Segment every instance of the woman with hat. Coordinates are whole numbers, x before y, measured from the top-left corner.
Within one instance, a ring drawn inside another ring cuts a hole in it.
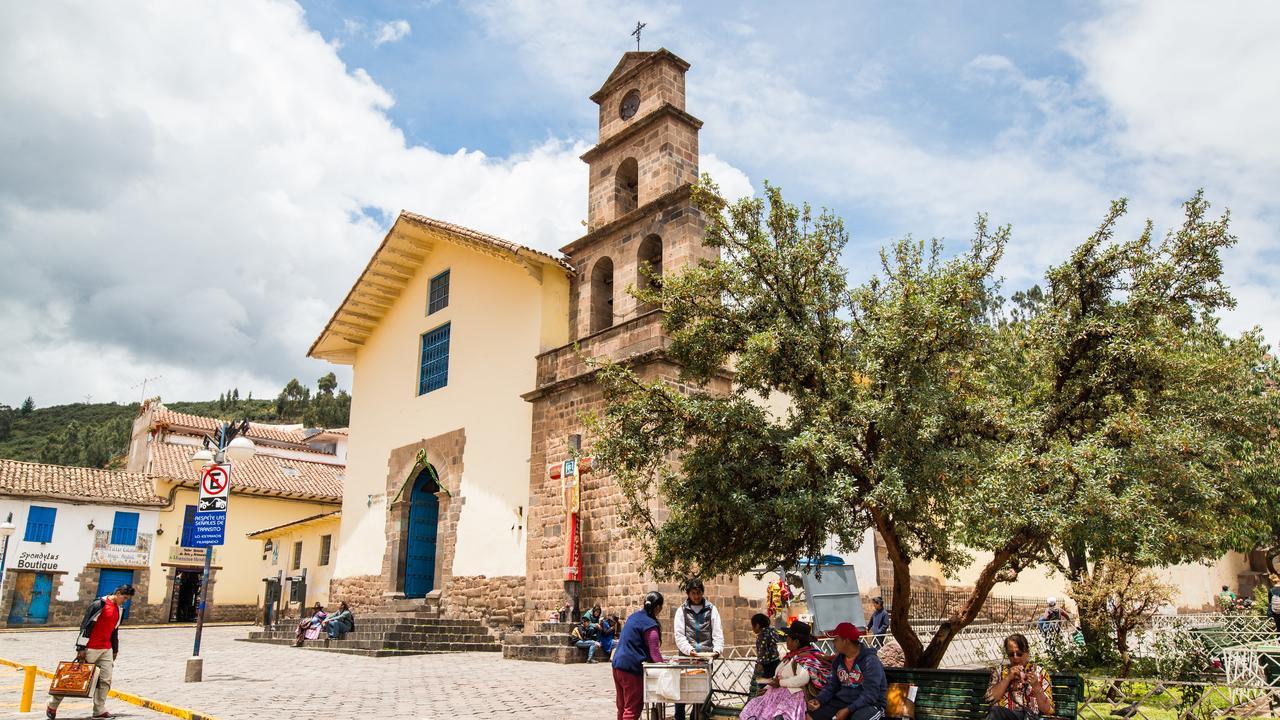
[[[766,693],[750,700],[743,708],[740,714],[741,720],[774,720],[779,717],[785,720],[804,720],[806,713],[806,699],[817,689],[812,689],[815,681],[821,685],[828,673],[828,666],[813,647],[810,626],[802,621],[794,621],[786,631],[788,652],[782,659],[773,677],[768,680]]]
[[[860,641],[861,633],[856,626],[846,622],[838,624],[832,633],[837,654],[832,663],[831,673],[825,686],[808,705],[812,720],[878,720],[883,716],[887,698],[887,681],[884,669],[874,649],[864,646]]]

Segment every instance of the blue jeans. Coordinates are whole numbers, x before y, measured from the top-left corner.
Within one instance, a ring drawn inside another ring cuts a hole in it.
[[[587,649],[588,653],[588,662],[593,662],[596,651],[600,647],[600,643],[594,640],[579,640],[575,642],[575,646],[580,649]]]
[[[337,638],[341,635],[351,631],[354,627],[345,620],[337,620],[328,623],[325,627],[329,638]]]

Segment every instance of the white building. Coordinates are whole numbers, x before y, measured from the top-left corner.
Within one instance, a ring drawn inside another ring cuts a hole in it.
[[[87,603],[123,584],[134,584],[145,598],[159,514],[164,501],[155,495],[153,482],[143,474],[0,460],[0,520],[9,519],[16,527],[5,550],[0,585],[0,619],[7,625],[65,625],[78,623]]]

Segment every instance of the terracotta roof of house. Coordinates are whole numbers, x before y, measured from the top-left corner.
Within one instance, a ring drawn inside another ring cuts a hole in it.
[[[344,466],[277,457],[260,453],[248,461],[238,462],[233,467],[231,481],[232,490],[252,494],[302,498],[326,501],[341,501]],[[190,466],[189,459],[194,447],[154,441],[151,445],[151,462],[150,475],[167,478],[188,485],[195,486],[198,478]]]
[[[156,495],[152,480],[143,474],[111,470],[55,465],[0,459],[0,495],[43,497],[103,503],[148,506],[164,505],[164,501]]]
[[[152,421],[153,427],[172,427],[189,428],[208,433],[215,432],[220,425],[218,419],[173,411],[160,404],[155,409]],[[250,438],[277,442],[304,445],[306,441],[301,425],[275,425],[255,423],[251,421],[249,430],[247,434]]]
[[[436,241],[453,243],[524,267],[534,276],[540,278],[545,266],[570,275],[574,274],[574,268],[562,258],[468,228],[402,210],[344,299],[308,351],[308,356],[340,363],[353,363],[356,348],[364,344],[384,315],[394,304],[432,250]]]
[[[306,525],[319,521],[330,519],[338,519],[341,515],[341,510],[318,514],[267,528],[247,533],[247,537],[253,538],[291,527]]]

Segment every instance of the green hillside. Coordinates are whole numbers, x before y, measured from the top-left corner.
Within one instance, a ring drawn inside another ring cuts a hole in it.
[[[131,428],[138,411],[137,404],[85,403],[38,407],[30,397],[20,408],[0,405],[0,458],[88,467],[122,467],[127,450]],[[210,401],[176,401],[163,403],[171,410],[196,415],[226,419],[245,419],[262,423],[285,424],[301,423],[311,427],[345,427],[348,423],[350,394],[337,388],[333,373],[319,379],[316,393],[295,379],[290,381],[275,399],[240,398],[238,390],[231,390]]]

